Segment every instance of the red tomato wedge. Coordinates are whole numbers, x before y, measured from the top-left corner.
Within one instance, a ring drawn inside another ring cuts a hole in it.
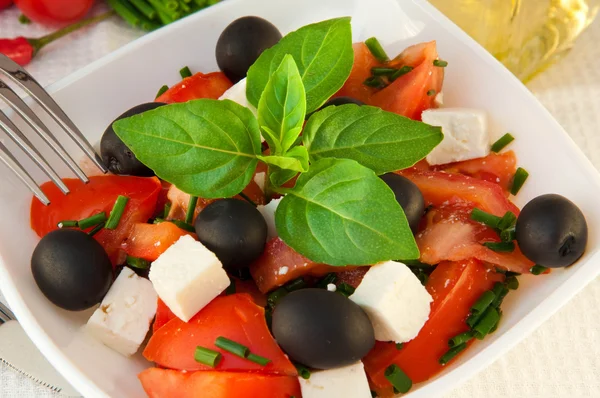
[[[158,196],[161,189],[161,184],[157,177],[147,178],[108,175],[90,177],[90,182],[86,184],[77,179],[64,179],[65,183],[71,192],[66,196],[51,182],[44,183],[41,188],[51,201],[50,206],[45,206],[38,200],[34,198],[31,205],[31,228],[41,237],[58,228],[57,224],[61,221],[68,220],[80,220],[104,211],[108,216],[118,196],[123,195],[130,198],[118,227],[114,230],[103,229],[94,236],[106,250],[115,265],[117,262],[122,244],[128,236],[135,223],[144,223],[152,217],[155,211]]]
[[[335,97],[344,96],[348,96],[359,100],[365,103],[369,103],[371,96],[378,90],[363,84],[365,80],[372,76],[371,69],[382,65],[372,54],[364,42],[353,44],[354,56],[354,61],[351,73],[344,85],[335,95]]]
[[[235,293],[244,293],[250,295],[253,300],[255,304],[261,307],[266,307],[267,303],[267,296],[259,290],[256,284],[253,280],[241,280],[236,278],[232,278],[235,282]]]
[[[355,288],[360,284],[364,276],[370,268],[369,266],[364,266],[360,267],[357,267],[351,270],[344,271],[337,273],[337,284],[345,283]]]
[[[187,323],[176,317],[156,331],[149,341],[143,353],[146,359],[166,368],[190,371],[213,369],[194,360],[194,353],[197,345],[221,352],[224,358],[215,369],[223,371],[252,371],[265,374],[276,374],[292,376],[298,375],[296,369],[281,350],[271,335],[266,324],[264,309],[256,305],[248,294],[234,294],[229,296],[217,297]],[[255,354],[270,359],[270,363],[265,367],[217,348],[214,344],[220,335],[248,347]]]
[[[426,287],[434,300],[431,306],[431,312],[429,318],[415,339],[405,344],[399,351],[393,343],[377,342],[374,348],[363,360],[367,373],[378,396],[385,398],[394,396],[392,387],[384,375],[385,369],[393,363],[402,369],[411,379],[415,384],[427,380],[442,370],[444,366],[439,364],[439,360],[449,349],[448,342],[451,338],[470,329],[465,322],[471,308],[483,292],[492,288],[495,282],[502,280],[503,275],[490,270],[477,260],[469,260],[460,262],[445,262],[438,265],[429,278]]]
[[[153,325],[153,333],[154,333],[163,326],[176,317],[176,316],[163,301],[159,297],[157,304],[157,310],[155,318]]]
[[[517,160],[514,151],[508,151],[500,154],[492,153],[485,157],[460,162],[437,166],[433,169],[437,171],[445,171],[449,173],[459,173],[486,181],[498,184],[504,189],[507,196],[512,184],[513,177],[517,168]]]
[[[202,371],[186,373],[180,371],[155,368],[149,368],[138,375],[144,389],[150,398],[196,398],[200,397],[221,398],[301,398],[301,392],[299,383],[296,377],[258,374],[254,373],[243,373],[208,371]]]
[[[140,223],[133,225],[129,236],[122,247],[128,255],[135,257],[142,258],[149,261],[154,261],[162,254],[173,244],[180,238],[185,235],[195,235],[181,229],[171,222],[163,222],[159,224],[152,224]]]
[[[250,272],[260,291],[266,293],[293,280],[303,276],[311,276],[318,277],[323,276],[331,272],[339,272],[349,269],[346,267],[337,267],[316,263],[303,256],[296,252],[286,244],[279,238],[273,238],[267,243],[263,253],[250,267]]]
[[[184,79],[180,82],[169,89],[155,100],[156,102],[173,103],[177,103],[186,102],[191,100],[204,98],[217,99],[226,91],[233,86],[233,85],[223,72],[214,72],[206,74],[202,73],[197,73],[190,77]]]

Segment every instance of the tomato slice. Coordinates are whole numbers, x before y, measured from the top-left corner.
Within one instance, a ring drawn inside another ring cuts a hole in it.
[[[301,397],[300,385],[296,377],[258,374],[254,373],[243,373],[208,371],[185,373],[181,371],[155,368],[149,368],[138,375],[144,389],[150,398],[196,398],[200,397],[221,398],[282,398]]]
[[[344,271],[337,273],[337,284],[345,283],[355,288],[356,289],[361,282],[364,276],[370,268],[369,266],[363,266],[361,267],[356,267],[355,269]]]
[[[259,290],[256,284],[253,280],[241,280],[236,278],[232,278],[235,283],[235,293],[243,293],[247,294],[251,296],[255,304],[261,307],[266,307],[267,303],[267,296]]]
[[[176,316],[162,300],[158,298],[157,306],[157,310],[155,318],[153,325],[153,334],[159,329],[166,324],[171,320],[177,318]]]
[[[176,317],[156,331],[149,341],[143,353],[146,359],[166,368],[189,371],[213,369],[194,360],[194,353],[197,345],[221,352],[224,358],[215,369],[225,371],[253,371],[265,374],[278,374],[292,376],[297,376],[297,371],[272,337],[266,323],[264,309],[256,305],[248,294],[234,294],[229,296],[217,297],[187,323]],[[220,335],[250,348],[251,352],[271,360],[270,364],[263,366],[236,356],[215,346],[215,341]]]
[[[145,222],[153,216],[161,186],[160,180],[154,177],[150,178],[107,175],[90,177],[89,183],[85,184],[77,179],[67,179],[63,180],[71,192],[66,196],[51,182],[44,183],[41,188],[51,201],[50,206],[45,206],[38,200],[34,198],[31,205],[31,228],[41,237],[58,228],[57,224],[64,220],[80,220],[101,212],[109,214],[118,196],[123,195],[130,198],[118,227],[113,230],[103,229],[94,236],[102,244],[115,266],[118,262],[121,246],[129,234],[134,224]]]
[[[169,89],[155,100],[156,102],[173,103],[177,103],[186,102],[191,100],[204,98],[217,99],[223,95],[223,93],[233,86],[233,85],[223,72],[215,72],[206,74],[202,73],[197,73],[190,77],[184,79],[180,82]]]
[[[426,288],[433,298],[429,320],[425,324],[415,339],[405,344],[399,351],[393,343],[377,342],[374,348],[363,360],[367,373],[378,396],[386,398],[394,396],[392,387],[384,375],[385,369],[392,363],[401,368],[411,379],[415,384],[426,380],[443,370],[444,366],[439,364],[439,360],[448,349],[448,340],[455,336],[468,330],[468,326],[465,322],[471,308],[483,292],[492,288],[495,282],[502,280],[503,275],[490,270],[477,260],[468,260],[460,262],[445,262],[438,265],[431,275],[427,283]]]
[[[149,261],[154,261],[162,254],[173,244],[180,238],[185,235],[195,235],[181,229],[171,222],[163,222],[159,224],[152,224],[142,223],[134,224],[128,237],[123,246],[123,248],[128,255],[135,257],[142,258]]]
[[[270,240],[266,245],[264,252],[250,267],[250,272],[260,291],[266,293],[293,280],[303,276],[311,276],[318,277],[323,276],[331,272],[340,272],[349,269],[349,267],[336,267],[314,262],[296,252],[277,237]]]
[[[371,97],[376,91],[376,89],[363,84],[365,80],[372,76],[371,69],[382,65],[372,54],[364,42],[360,42],[353,45],[354,55],[354,61],[351,73],[344,85],[335,95],[335,97],[344,96],[348,96],[359,100],[365,103],[369,103]]]

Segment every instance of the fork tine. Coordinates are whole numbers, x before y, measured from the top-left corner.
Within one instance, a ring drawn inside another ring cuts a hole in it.
[[[23,182],[40,201],[46,205],[51,204],[48,198],[29,174],[22,166],[10,153],[6,147],[0,142],[0,158]]]
[[[52,117],[96,165],[104,174],[108,171],[101,158],[95,151],[93,147],[77,127],[54,100],[30,74],[9,58],[0,54],[0,72],[4,72],[4,74],[28,92]]]
[[[1,110],[0,113],[0,130],[2,130],[29,156],[60,189],[65,194],[69,193],[69,189],[58,175],[44,159],[40,153],[36,150],[27,138],[12,122]]]
[[[85,174],[76,163],[68,154],[62,146],[42,122],[16,93],[0,79],[0,97],[27,122],[27,123],[59,156],[69,167],[75,173],[79,179],[86,183],[90,181]]]

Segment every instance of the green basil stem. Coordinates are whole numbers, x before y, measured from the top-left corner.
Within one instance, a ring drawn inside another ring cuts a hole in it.
[[[215,340],[215,346],[242,358],[246,358],[249,354],[249,348],[238,343],[234,341],[221,336]]]
[[[156,18],[157,16],[156,10],[145,0],[129,0],[130,3],[139,11],[149,19],[152,20]]]
[[[72,220],[63,220],[65,221],[60,221],[57,225],[58,228],[70,228],[77,227],[78,225],[78,221]]]
[[[414,67],[410,66],[403,66],[390,76],[390,81],[392,82],[396,80],[398,78],[408,73],[414,69]]]
[[[545,273],[548,269],[549,268],[539,265],[534,265],[530,270],[531,274],[535,275],[539,275]]]
[[[407,393],[412,387],[412,381],[397,365],[393,364],[384,370],[384,375],[386,378],[399,393]]]
[[[513,252],[515,248],[515,246],[513,242],[487,242],[483,243],[483,245],[488,248],[494,251],[499,252]]]
[[[77,222],[78,227],[82,230],[86,230],[87,229],[95,226],[107,220],[106,212],[102,212],[81,220]]]
[[[466,349],[467,345],[466,343],[463,343],[459,345],[449,349],[439,360],[440,365],[445,365],[448,363],[464,350]]]
[[[500,318],[500,316],[497,309],[493,307],[488,308],[479,321],[473,328],[473,330],[477,339],[482,340],[493,328],[498,322]]]
[[[243,192],[240,192],[239,195],[240,196],[245,200],[254,206],[257,207],[257,204],[251,199]],[[265,183],[266,185],[266,182]]]
[[[514,141],[514,137],[509,133],[506,133],[500,138],[495,142],[493,143],[491,147],[491,151],[497,153],[499,152],[507,146],[513,141]]]
[[[168,91],[169,87],[167,85],[163,85],[158,91],[156,95],[155,99],[159,97],[167,91]]]
[[[471,219],[478,222],[482,223],[487,226],[495,229],[498,228],[499,223],[501,218],[492,214],[483,211],[477,208],[474,208],[471,213]]]
[[[448,345],[452,348],[468,342],[474,338],[474,333],[471,331],[467,331],[456,336],[449,340]]]
[[[297,364],[294,364],[298,372],[299,376],[306,380],[310,379],[311,371],[303,365],[295,363]]]
[[[192,73],[189,67],[187,66],[186,66],[179,71],[179,72],[182,79],[184,79],[192,76]]]
[[[196,196],[191,196],[189,201],[188,206],[186,213],[186,217],[185,220],[186,224],[192,225],[193,223],[196,206],[198,202],[198,197]]]
[[[130,256],[127,256],[126,262],[129,266],[140,269],[149,269],[150,267],[150,262],[144,259]]]
[[[129,201],[129,198],[125,196],[119,195],[114,205],[106,222],[106,229],[116,229],[118,226],[122,216]]]
[[[517,195],[520,190],[529,176],[529,173],[524,169],[520,167],[519,167],[516,172],[513,178],[513,182],[510,190],[512,195]]]
[[[485,291],[480,297],[474,305],[472,306],[471,311],[474,314],[479,314],[485,312],[485,311],[492,303],[496,297],[496,295],[491,291]]]
[[[257,355],[252,353],[250,353],[247,357],[248,360],[258,364],[262,366],[265,366],[271,362],[271,360]]]
[[[104,222],[103,222],[94,227],[89,233],[88,231],[88,235],[92,237],[96,235],[98,232],[104,228],[106,223]]]
[[[381,62],[385,62],[389,61],[389,58],[382,46],[376,37],[371,37],[365,41],[365,43],[369,50],[375,58],[376,58]]]
[[[195,361],[214,368],[219,364],[222,358],[222,354],[218,352],[204,347],[198,346],[195,351],[194,357]]]

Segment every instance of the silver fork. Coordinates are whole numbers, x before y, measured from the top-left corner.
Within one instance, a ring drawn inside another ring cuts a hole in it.
[[[52,98],[32,76],[7,56],[0,54],[0,73],[8,78],[25,90],[77,144],[89,159],[105,174],[107,169],[101,158],[81,132]],[[5,83],[0,78],[0,98],[10,106],[27,124],[67,165],[81,181],[87,183],[89,179],[48,128],[16,93]],[[0,130],[4,131],[9,137],[58,187],[65,195],[70,191],[56,172],[48,163],[25,135],[4,113],[0,110]],[[48,205],[50,201],[32,177],[0,141],[0,158],[21,180],[42,203]]]

